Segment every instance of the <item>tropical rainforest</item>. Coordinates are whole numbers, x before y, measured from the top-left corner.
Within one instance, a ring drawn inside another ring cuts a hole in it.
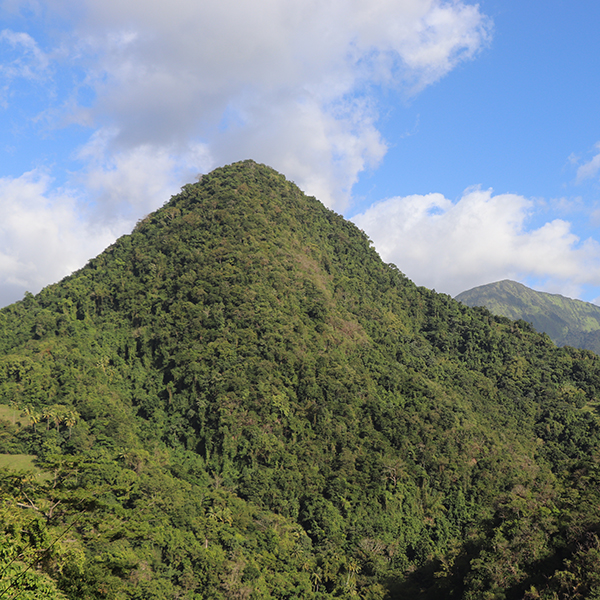
[[[116,599],[437,599],[600,599],[600,358],[590,351],[558,346],[525,321],[512,321],[413,284],[395,265],[383,263],[365,234],[267,166],[245,161],[215,170],[192,183],[78,272],[0,311],[0,461],[0,497],[0,600]]]

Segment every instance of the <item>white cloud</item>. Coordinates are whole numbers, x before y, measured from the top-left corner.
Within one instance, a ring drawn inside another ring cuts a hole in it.
[[[258,99],[243,123],[233,124],[214,139],[211,147],[214,155],[234,160],[250,157],[256,160],[273,166],[293,180],[305,191],[329,206],[336,206],[341,211],[349,197],[352,185],[356,182],[358,173],[368,167],[375,166],[385,153],[386,146],[373,122],[374,118],[368,103],[356,101],[340,101],[328,111],[323,111],[316,99],[310,98],[280,97],[276,101],[263,103],[264,98]]]
[[[572,295],[573,285],[600,284],[600,245],[591,239],[582,242],[571,231],[569,222],[559,219],[546,223],[540,228],[527,231],[524,224],[534,207],[533,202],[521,196],[510,194],[492,195],[492,191],[470,188],[455,204],[440,194],[418,195],[390,199],[373,206],[352,220],[372,238],[383,259],[394,264],[416,283],[453,295],[482,284],[507,278],[520,280],[530,277],[546,280],[545,287],[554,291],[563,289]]]
[[[577,170],[576,181],[578,184],[587,179],[593,178],[599,173],[600,169],[600,152],[589,161],[580,166]],[[600,141],[594,147],[600,151]]]
[[[208,149],[201,144],[190,144],[185,148],[179,147],[176,151],[166,146],[156,146],[145,144],[110,152],[111,142],[119,131],[108,129],[101,129],[78,151],[78,158],[86,163],[86,168],[73,177],[72,183],[85,190],[88,202],[86,220],[108,227],[118,235],[128,232],[137,219],[158,208],[168,200],[171,194],[178,190],[182,182],[192,181],[202,172],[209,170],[213,165]]]
[[[489,40],[489,23],[476,5],[438,0],[307,0],[300,2],[265,0],[258,5],[251,0],[177,0],[168,4],[154,0],[122,2],[115,0],[55,0],[47,3],[74,21],[73,52],[87,68],[87,82],[96,92],[96,101],[77,116],[84,123],[104,123],[119,131],[112,144],[115,151],[139,146],[154,149],[185,147],[192,141],[206,143],[217,165],[243,158],[254,158],[280,169],[310,193],[339,208],[348,201],[352,185],[363,168],[377,164],[387,149],[376,127],[376,111],[369,101],[369,86],[384,84],[412,94],[442,77],[460,61],[471,58]]]
[[[52,180],[44,172],[33,171],[16,178],[0,178],[0,212],[2,216],[0,223],[0,306],[21,298],[25,290],[35,293],[50,282],[56,281],[83,265],[86,260],[94,256],[115,239],[113,232],[101,226],[90,227],[88,222],[82,221],[77,197],[68,190],[51,191]]]

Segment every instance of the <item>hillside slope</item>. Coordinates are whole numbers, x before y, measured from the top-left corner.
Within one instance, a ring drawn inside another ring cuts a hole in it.
[[[484,306],[495,314],[505,316],[512,319],[522,319],[532,324],[537,331],[545,333],[559,346],[567,345],[591,350],[600,354],[600,306],[558,295],[535,291],[519,283],[508,280],[498,282],[477,287],[459,294],[455,299],[469,306]]]
[[[513,322],[412,284],[392,265],[384,265],[363,233],[268,167],[247,161],[218,169],[189,186],[82,269],[57,284],[0,311],[0,403],[7,407],[0,434],[2,453],[35,455],[47,478],[3,471],[0,515],[1,583],[24,598],[422,598],[575,598],[598,589],[600,515],[597,400],[600,389],[600,359],[591,353],[555,346],[524,322]]]

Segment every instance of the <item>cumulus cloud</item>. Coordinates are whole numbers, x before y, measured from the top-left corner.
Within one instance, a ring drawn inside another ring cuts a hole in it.
[[[82,265],[114,240],[114,232],[98,225],[92,228],[81,216],[81,210],[76,195],[68,190],[52,190],[52,181],[46,173],[39,171],[31,171],[17,178],[0,178],[0,212],[2,216],[0,223],[0,306],[21,298],[25,290],[36,293],[44,286],[63,277]]]
[[[87,201],[86,220],[109,228],[116,234],[126,233],[130,230],[136,219],[160,207],[178,187],[181,181],[191,182],[202,172],[209,170],[214,165],[205,145],[189,143],[185,148],[143,144],[111,152],[110,144],[119,131],[110,128],[100,130],[78,151],[77,156],[87,167],[72,177],[72,186],[85,189]]]
[[[526,221],[534,207],[533,202],[521,196],[510,194],[493,195],[491,190],[471,188],[455,203],[440,194],[416,195],[390,199],[375,205],[351,219],[372,238],[383,259],[394,264],[416,283],[453,295],[482,284],[508,278],[522,280],[528,277],[545,280],[545,288],[555,291],[575,292],[573,286],[600,282],[600,245],[591,239],[582,242],[571,230],[570,222],[558,219],[551,221],[536,229],[526,230]]]
[[[214,163],[221,164],[242,158],[255,158],[285,172],[310,193],[339,208],[347,202],[359,172],[379,163],[387,148],[376,127],[377,111],[370,101],[370,85],[394,86],[406,94],[414,93],[448,73],[461,61],[472,58],[490,37],[490,23],[477,7],[460,1],[424,0],[307,0],[300,3],[283,0],[266,0],[259,5],[249,0],[177,0],[168,4],[154,0],[123,2],[115,0],[49,0],[48,5],[74,21],[73,52],[86,67],[86,84],[94,90],[96,101],[78,111],[77,118],[85,124],[104,123],[119,130],[112,142],[114,151],[136,147],[172,149],[192,142],[208,144]]]

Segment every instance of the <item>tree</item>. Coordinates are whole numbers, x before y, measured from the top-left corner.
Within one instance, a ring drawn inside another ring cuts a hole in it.
[[[46,430],[49,431],[49,427],[50,423],[51,420],[55,420],[56,416],[55,412],[53,408],[54,407],[47,406],[49,407],[45,407],[42,411],[42,418],[46,420],[47,422],[47,426]]]
[[[65,424],[69,429],[69,440],[71,437],[72,431],[72,427],[76,424],[80,416],[77,411],[73,410],[68,410],[65,414],[63,419]]]
[[[27,417],[32,424],[35,432],[36,428],[36,424],[40,421],[40,415],[32,406],[28,405],[23,409],[23,412]]]

